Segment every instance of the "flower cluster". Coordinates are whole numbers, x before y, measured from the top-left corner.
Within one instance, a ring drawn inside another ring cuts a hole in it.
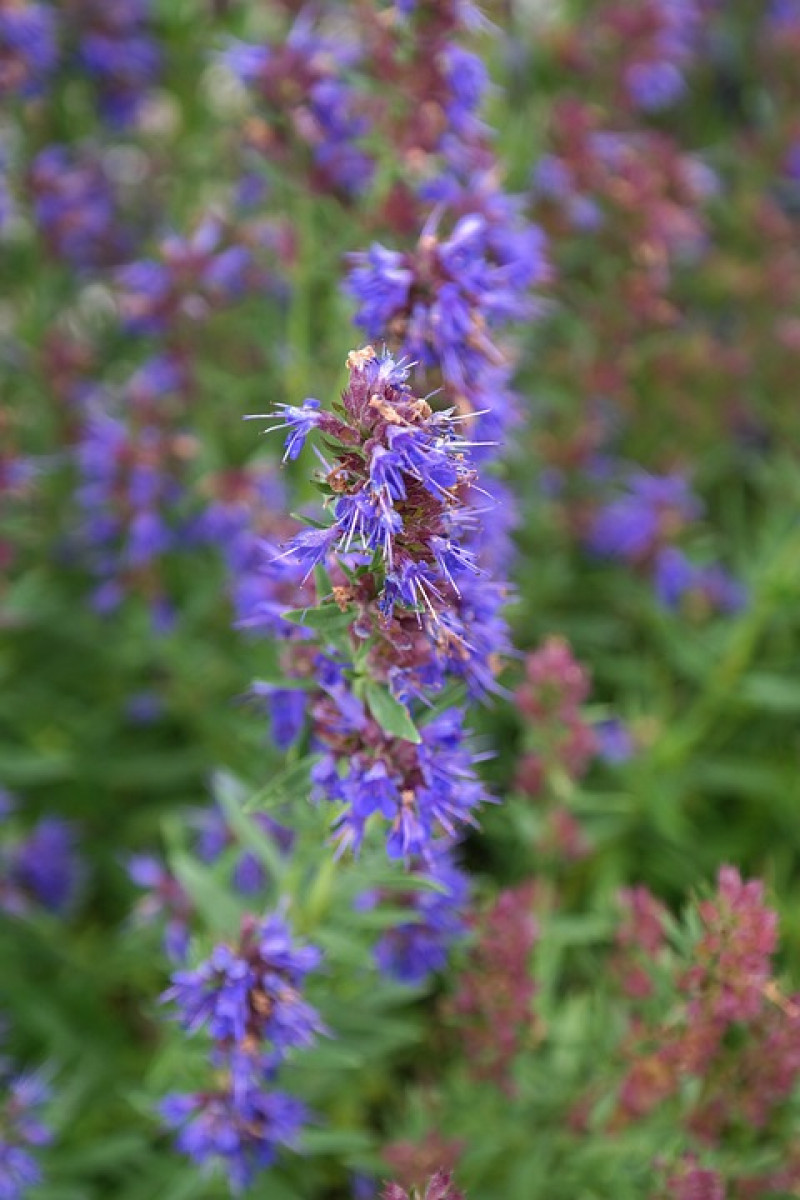
[[[181,513],[187,465],[196,453],[196,441],[181,428],[188,382],[182,362],[166,355],[148,360],[113,397],[96,391],[89,394],[83,405],[84,418],[75,452],[80,479],[76,497],[84,515],[80,538],[94,573],[102,578],[93,598],[97,611],[108,612],[116,608],[129,588],[135,587],[148,599],[154,615],[167,613],[166,598],[157,566],[159,558],[178,544],[178,530],[184,518]]]
[[[324,435],[333,463],[325,462],[324,486],[331,523],[295,534],[285,551],[310,574],[315,566],[331,568],[333,602],[319,610],[336,615],[337,607],[350,631],[344,646],[310,657],[301,645],[294,674],[312,674],[319,693],[309,701],[314,739],[326,752],[313,774],[317,793],[343,805],[336,823],[341,846],[359,849],[367,820],[376,813],[389,820],[388,853],[407,858],[424,852],[437,832],[452,838],[486,797],[473,769],[475,758],[466,745],[461,710],[449,709],[414,730],[403,702],[442,688],[448,676],[462,677],[477,695],[494,687],[495,658],[507,648],[505,627],[497,612],[503,591],[491,583],[485,591],[476,558],[463,541],[473,519],[465,495],[476,484],[467,441],[457,433],[452,411],[437,413],[406,384],[407,369],[369,347],[349,355],[350,380],[339,405],[330,413],[310,399],[301,407],[282,405],[274,423],[288,428],[285,457],[297,457],[312,429]]]
[[[526,883],[500,892],[492,906],[477,923],[477,940],[470,953],[468,964],[458,979],[457,991],[447,1002],[446,1013],[464,1043],[471,1072],[478,1078],[490,1080],[507,1092],[513,1092],[512,1069],[522,1047],[530,1041],[534,1016],[532,1007],[536,988],[531,972],[531,955],[539,934],[538,925],[532,913],[536,886]]]
[[[49,1089],[40,1076],[29,1074],[22,1075],[14,1074],[7,1060],[0,1060],[0,1092],[2,1096],[0,1103],[0,1194],[4,1200],[21,1200],[29,1194],[29,1190],[41,1182],[42,1174],[36,1155],[37,1150],[51,1140],[51,1132],[38,1115],[49,1097]]]
[[[589,672],[575,658],[570,646],[563,638],[554,635],[547,638],[540,647],[526,656],[524,680],[514,692],[517,709],[524,719],[523,748],[517,767],[516,786],[523,794],[537,798],[543,808],[543,823],[537,842],[540,849],[557,855],[559,859],[579,859],[589,851],[585,835],[567,803],[571,789],[570,785],[583,777],[593,759],[600,757],[610,763],[624,763],[633,753],[633,740],[624,724],[614,719],[591,723],[583,710],[590,688]]]
[[[666,944],[666,910],[647,888],[639,886],[621,890],[619,899],[624,917],[616,933],[617,953],[614,964],[615,973],[627,995],[641,999],[649,996],[655,991],[649,968]]]
[[[220,218],[210,217],[203,220],[187,238],[173,234],[163,239],[158,248],[158,257],[128,262],[116,272],[117,297],[123,326],[131,333],[148,334],[172,331],[184,321],[201,322],[208,319],[211,313],[263,284],[263,275],[256,265],[251,250],[233,237]]]
[[[699,1166],[695,1155],[687,1155],[678,1165],[669,1169],[663,1184],[663,1189],[656,1193],[654,1200],[707,1200],[725,1200],[726,1194],[724,1180],[716,1170]]]
[[[312,428],[338,443],[336,460],[324,477],[331,496],[334,520],[329,528],[298,534],[289,545],[294,554],[312,567],[334,552],[379,555],[386,571],[386,583],[379,597],[383,611],[389,616],[396,602],[436,616],[437,584],[451,582],[466,571],[476,570],[469,554],[458,550],[457,539],[465,521],[463,490],[476,477],[467,460],[468,444],[457,432],[452,412],[434,413],[427,401],[416,397],[406,382],[410,371],[388,355],[378,357],[370,346],[349,356],[350,381],[342,397],[341,412],[321,410],[318,401],[309,400],[301,407],[282,406],[278,426],[289,426],[285,457],[297,458]]]
[[[626,300],[625,312],[605,315],[608,323],[629,323],[635,331],[674,324],[679,314],[670,299],[670,288],[681,265],[701,257],[708,240],[706,208],[720,187],[712,170],[697,156],[684,152],[670,135],[656,130],[608,128],[598,111],[571,94],[556,102],[551,119],[550,148],[536,163],[532,175],[532,195],[536,215],[551,237],[558,263],[558,250],[574,256],[584,242],[592,252],[586,268],[597,262],[597,246],[604,246]],[[597,321],[603,320],[600,296],[596,295]],[[592,297],[584,297],[581,302],[592,304]],[[569,279],[557,281],[563,287]]]
[[[3,0],[0,4],[0,98],[17,97],[25,99],[38,94],[56,65],[58,55],[55,14],[47,4],[15,0]]]
[[[456,1188],[450,1172],[440,1169],[426,1184],[424,1193],[412,1188],[410,1192],[405,1190],[399,1185],[395,1183],[387,1184],[382,1194],[382,1200],[465,1200],[464,1194]]]
[[[686,966],[670,957],[664,930],[664,910],[640,887],[627,895],[628,916],[619,936],[623,985],[640,1006],[633,1018],[625,1051],[627,1066],[619,1093],[617,1119],[627,1123],[640,1120],[671,1099],[679,1105],[679,1121],[700,1146],[719,1145],[733,1126],[740,1124],[763,1131],[793,1092],[800,1077],[800,1008],[796,997],[784,997],[771,971],[777,938],[777,914],[766,906],[760,881],[744,882],[732,866],[720,869],[716,894],[696,907],[698,931],[686,953]],[[696,1092],[685,1091],[687,1078],[704,1081]],[[662,1019],[667,1004],[672,1009],[668,1020]],[[691,1163],[684,1163],[677,1175],[690,1170]]]
[[[736,612],[746,604],[746,589],[718,563],[696,564],[675,543],[686,528],[701,516],[702,506],[692,491],[686,478],[680,474],[655,475],[634,470],[625,479],[620,494],[597,509],[587,536],[587,545],[596,555],[620,559],[651,575],[658,600],[667,608],[694,607],[702,611]]]
[[[305,165],[295,161],[303,151],[310,161],[307,174],[313,187],[323,192],[332,191],[348,196],[355,195],[369,183],[373,163],[361,145],[370,123],[364,115],[364,104],[350,81],[360,48],[336,35],[327,36],[315,28],[315,16],[311,6],[301,11],[285,37],[273,43],[233,42],[224,54],[223,61],[256,100],[256,112],[248,120],[245,129],[246,142],[276,165]]]
[[[410,252],[393,251],[376,242],[368,252],[353,254],[348,286],[359,305],[355,320],[370,338],[387,337],[392,345],[434,376],[439,372],[448,396],[465,412],[478,412],[486,408],[501,428],[508,403],[508,359],[497,343],[492,330],[531,315],[533,309],[528,290],[547,276],[541,235],[534,227],[501,226],[503,234],[482,213],[473,212],[458,218],[447,236],[441,235],[442,213],[437,207],[422,230],[416,249]]]
[[[77,268],[97,268],[116,264],[131,255],[135,242],[133,227],[126,220],[115,188],[102,158],[88,147],[72,147],[57,143],[42,150],[33,161],[29,174],[28,185],[34,218],[43,240],[51,254]]]
[[[135,122],[143,104],[160,75],[161,55],[153,30],[150,0],[68,0],[60,9],[28,0],[4,0],[0,6],[0,96],[15,96],[23,100],[40,97],[60,64],[76,67],[96,88],[101,118],[113,126],[127,126]]]
[[[588,672],[574,657],[569,644],[562,638],[552,635],[535,651],[527,655],[525,662],[525,678],[514,694],[520,711],[530,722],[532,731],[541,747],[538,751],[525,754],[520,763],[519,784],[526,793],[535,794],[541,790],[549,772],[557,768],[565,770],[570,777],[577,779],[582,776],[599,747],[592,728],[584,718],[581,709],[589,694],[590,684]]]
[[[293,1048],[309,1046],[324,1029],[316,1012],[301,996],[305,977],[319,966],[321,955],[312,946],[296,946],[283,916],[276,914],[259,921],[248,916],[243,922],[237,946],[218,945],[208,960],[195,969],[176,972],[164,999],[174,1006],[179,1023],[190,1034],[204,1028],[212,1039],[211,1064],[217,1076],[216,1087],[192,1094],[168,1096],[160,1108],[167,1125],[178,1129],[177,1146],[197,1162],[222,1161],[234,1189],[246,1187],[255,1170],[271,1164],[279,1147],[294,1145],[308,1114],[302,1102],[272,1087],[279,1066]]]
[[[75,18],[78,30],[77,58],[82,68],[96,84],[101,113],[112,126],[123,127],[135,122],[145,101],[159,78],[162,55],[152,25],[151,0],[68,0],[66,16]]]
[[[504,597],[502,589],[485,578],[467,542],[478,518],[471,505],[477,476],[470,460],[471,444],[457,430],[463,419],[449,411],[435,412],[409,389],[407,368],[388,355],[379,356],[369,347],[349,355],[350,380],[339,407],[330,413],[312,399],[300,407],[282,406],[277,426],[287,425],[286,457],[297,457],[313,428],[325,436],[335,457],[322,478],[332,518],[331,525],[298,533],[286,548],[308,570],[335,557],[371,562],[369,570],[349,576],[350,584],[335,592],[337,603],[355,602],[359,610],[355,633],[362,639],[377,631],[382,641],[371,656],[374,675],[387,677],[398,695],[413,694],[415,688],[441,688],[445,673],[461,674],[476,693],[493,689],[493,660],[507,649],[505,627],[497,612]]]
[[[434,838],[441,834],[452,839],[466,826],[475,824],[475,811],[490,799],[473,768],[479,757],[469,748],[462,710],[449,709],[420,728],[418,743],[387,735],[375,719],[365,717],[354,724],[328,696],[315,705],[313,727],[315,738],[326,752],[312,773],[315,796],[341,805],[334,827],[340,850],[360,850],[369,818],[378,814],[388,822],[386,848],[390,857],[406,859],[433,854]],[[357,698],[341,693],[348,707],[361,704]]]
[[[586,72],[598,61],[613,99],[621,105],[646,113],[658,112],[674,104],[683,97],[687,86],[686,73],[695,63],[703,43],[705,10],[707,6],[702,0],[645,0],[634,6],[615,0],[610,0],[592,14],[592,20],[578,27],[563,52],[573,65]]]
[[[433,846],[428,855],[428,860],[410,868],[409,875],[412,886],[407,893],[391,893],[391,904],[408,910],[408,922],[401,921],[379,939],[374,950],[375,962],[384,974],[401,982],[412,984],[422,983],[433,973],[446,967],[449,946],[467,930],[465,917],[470,895],[470,884],[467,874],[455,864],[450,847],[445,843]],[[360,910],[373,908],[385,898],[380,892],[370,891],[358,897],[357,905]],[[415,876],[426,886],[422,888],[413,888]]]

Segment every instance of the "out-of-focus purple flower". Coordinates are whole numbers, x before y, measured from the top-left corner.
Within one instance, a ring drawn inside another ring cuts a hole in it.
[[[18,844],[11,853],[8,869],[10,881],[25,899],[58,914],[64,914],[74,905],[84,873],[81,859],[78,853],[75,830],[65,821],[56,817],[45,817],[40,820],[29,835]]]
[[[41,1076],[32,1074],[14,1075],[7,1061],[0,1060],[0,1176],[0,1197],[4,1200],[22,1200],[42,1179],[42,1172],[36,1157],[36,1150],[49,1142],[53,1136],[38,1114],[49,1098],[49,1089]]]
[[[470,411],[488,409],[502,420],[506,382],[498,388],[497,371],[506,361],[492,338],[492,329],[531,315],[533,310],[529,289],[548,275],[541,234],[533,227],[503,221],[496,226],[482,213],[473,212],[458,218],[447,238],[437,233],[443,214],[438,208],[426,225],[414,252],[402,255],[376,243],[367,252],[353,254],[348,286],[359,306],[355,322],[374,340],[390,336],[410,359],[426,368],[440,371],[453,396]]]
[[[226,1172],[232,1189],[237,1194],[249,1186],[258,1172],[272,1166],[280,1148],[295,1148],[301,1131],[310,1116],[307,1107],[294,1097],[272,1088],[269,1072],[251,1069],[247,1078],[239,1080],[236,1089],[220,1089],[168,1096],[159,1106],[161,1115],[167,1127],[177,1130],[176,1147],[194,1162],[202,1166],[221,1165]]]
[[[625,71],[625,83],[630,96],[636,107],[646,112],[654,112],[672,106],[686,91],[686,82],[682,73],[674,63],[666,61],[658,62],[633,62]]]
[[[285,751],[297,741],[304,727],[308,702],[307,694],[302,689],[286,689],[279,686],[256,681],[250,688],[250,694],[265,701],[270,715],[272,738],[278,749]]]
[[[258,922],[250,918],[244,922],[239,947],[218,946],[208,961],[194,970],[176,972],[163,1000],[175,1005],[179,1022],[190,1034],[205,1026],[213,1040],[229,1050],[248,1039],[260,1044],[268,1043],[280,1054],[292,1047],[309,1045],[323,1029],[318,1015],[301,997],[300,992],[305,977],[319,966],[322,957],[316,948],[294,946],[288,926],[278,914]]]
[[[207,809],[189,813],[189,821],[195,831],[194,851],[203,862],[214,863],[228,848],[237,846],[237,839],[219,807],[214,806]],[[243,848],[233,864],[232,882],[237,891],[244,895],[255,894],[265,887],[266,879],[264,867],[254,853]],[[254,815],[253,820],[264,836],[269,837],[281,854],[288,854],[293,842],[293,833],[267,814],[259,813]]]
[[[146,362],[116,394],[92,393],[84,404],[85,415],[75,453],[81,480],[75,493],[83,516],[77,537],[90,569],[104,580],[93,598],[96,611],[111,612],[139,582],[150,603],[154,626],[164,618],[169,628],[172,613],[158,584],[158,564],[166,552],[182,544],[181,536],[186,500],[186,475],[197,445],[181,428],[187,379],[183,363],[171,355],[161,355]]]
[[[39,94],[56,64],[58,55],[56,15],[49,5],[15,0],[0,0],[0,98],[12,97],[27,98]]]
[[[477,55],[454,43],[444,50],[445,77],[450,91],[450,99],[446,110],[451,129],[457,134],[468,135],[473,131],[476,120],[476,114],[482,103],[489,84],[489,75],[483,60]]]
[[[674,546],[664,548],[658,555],[655,566],[655,587],[658,598],[665,607],[676,608],[688,598],[697,598],[713,611],[725,613],[739,612],[747,603],[747,589],[718,564],[698,565],[691,562],[681,550]]]
[[[350,1183],[351,1185],[351,1200],[377,1200],[377,1183],[374,1177],[360,1172],[351,1175]]]
[[[633,563],[641,562],[651,555],[665,542],[673,540],[683,527],[701,514],[701,506],[685,477],[678,474],[658,476],[639,471],[629,475],[622,495],[604,506],[597,513],[588,538],[589,547],[597,554],[621,559]]]
[[[449,950],[454,941],[467,930],[465,917],[470,895],[469,877],[453,862],[451,847],[445,844],[432,847],[429,853],[429,861],[410,871],[410,879],[418,877],[439,886],[441,891],[411,889],[406,895],[391,894],[391,904],[408,907],[410,921],[400,923],[382,936],[375,947],[375,958],[380,970],[387,975],[407,984],[421,984],[433,973],[441,970],[446,966]],[[360,901],[359,907],[370,907],[380,902],[380,897],[371,893]]]
[[[767,14],[767,23],[769,28],[777,33],[789,32],[800,29],[800,0],[771,0]]]
[[[163,943],[165,952],[173,962],[185,962],[189,944],[189,925],[193,910],[192,902],[182,886],[161,860],[151,855],[134,855],[128,860],[127,869],[131,881],[146,893],[135,905],[132,914],[133,924],[149,925],[159,921],[164,921]]]
[[[102,157],[88,146],[51,145],[38,153],[30,169],[29,182],[34,219],[51,253],[75,267],[84,269],[113,265],[129,255],[134,245],[133,227],[126,221],[113,185],[104,166]]]
[[[197,1162],[210,1163],[221,1160],[235,1189],[247,1186],[256,1171],[272,1164],[278,1146],[293,1146],[308,1114],[302,1103],[272,1087],[277,1068],[289,1050],[310,1045],[324,1029],[317,1012],[303,999],[302,990],[307,975],[318,967],[321,957],[316,947],[296,945],[283,916],[276,914],[261,920],[248,916],[243,922],[237,946],[218,945],[208,960],[195,969],[176,972],[164,999],[175,1006],[177,1019],[189,1034],[205,1028],[213,1043],[209,1065],[223,1081],[214,1088],[193,1094],[169,1096],[161,1105],[161,1114],[167,1125],[178,1130],[177,1146]]]
[[[597,751],[600,758],[613,765],[618,765],[626,762],[635,754],[635,743],[629,728],[621,721],[615,718],[611,718],[594,723],[593,730],[597,744]]]
[[[0,819],[3,820],[10,816],[16,809],[16,803],[13,794],[5,788],[0,785]]]
[[[785,170],[788,177],[794,182],[800,184],[800,139],[792,144],[787,152],[785,160]]]
[[[130,695],[125,704],[125,713],[128,719],[135,725],[150,725],[156,723],[164,713],[165,705],[163,697],[158,693],[152,690],[143,690]]]
[[[232,235],[218,218],[210,217],[200,223],[189,237],[172,234],[163,239],[158,248],[158,258],[135,261],[119,268],[115,274],[118,300],[123,324],[128,331],[142,334],[163,332],[170,324],[180,319],[204,321],[216,310],[239,299],[264,282],[264,275],[256,266],[250,248],[230,240]]]
[[[161,52],[151,24],[151,0],[81,0],[75,13],[79,27],[78,60],[81,66],[97,84],[101,110],[108,123],[117,126],[127,126],[136,120],[143,103],[159,77],[161,65]]]
[[[299,150],[310,154],[312,183],[351,195],[366,187],[372,175],[372,162],[360,143],[370,126],[353,83],[352,67],[357,57],[357,48],[338,37],[325,37],[315,29],[312,10],[302,11],[286,37],[280,42],[255,45],[233,40],[222,60],[256,98],[259,116],[251,125],[251,141],[256,149],[278,162],[295,159]]]

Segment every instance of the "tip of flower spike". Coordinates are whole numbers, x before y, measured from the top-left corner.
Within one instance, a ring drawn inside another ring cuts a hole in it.
[[[346,365],[349,370],[361,369],[370,361],[377,357],[374,347],[370,344],[358,350],[351,350],[348,354],[346,360]]]

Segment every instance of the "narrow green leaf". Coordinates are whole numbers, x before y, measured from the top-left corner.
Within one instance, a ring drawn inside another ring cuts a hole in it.
[[[242,806],[242,811],[248,813],[274,807],[295,798],[300,794],[306,800],[310,789],[310,773],[313,766],[318,761],[319,755],[308,755],[287,767],[262,788],[256,791]]]
[[[389,735],[414,743],[421,743],[421,737],[412,720],[406,707],[392,696],[386,688],[372,682],[367,682],[365,686],[365,696],[372,715],[383,730]]]
[[[329,635],[344,632],[350,627],[353,621],[353,616],[350,611],[342,612],[336,604],[331,603],[313,608],[290,610],[282,614],[284,620]]]

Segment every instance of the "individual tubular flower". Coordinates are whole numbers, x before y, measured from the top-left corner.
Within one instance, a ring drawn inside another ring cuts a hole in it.
[[[352,81],[351,70],[358,58],[358,47],[334,36],[325,36],[315,29],[313,11],[310,7],[300,13],[286,37],[280,42],[255,44],[233,41],[222,60],[253,96],[258,108],[245,127],[246,141],[275,164],[285,165],[305,156],[310,158],[309,172],[312,185],[320,191],[333,190],[348,196],[357,194],[371,180],[372,162],[359,143],[370,128]]]
[[[161,1106],[162,1117],[170,1127],[178,1129],[177,1146],[196,1161],[209,1164],[221,1160],[235,1189],[247,1186],[256,1171],[271,1164],[279,1147],[293,1146],[308,1115],[303,1104],[273,1087],[278,1067],[293,1048],[309,1046],[324,1029],[317,1013],[301,996],[307,975],[319,966],[321,955],[313,946],[296,946],[283,916],[275,914],[260,921],[253,917],[244,918],[237,946],[218,945],[210,958],[196,969],[176,972],[163,998],[175,1007],[177,1020],[189,1034],[204,1028],[212,1041],[211,1066],[216,1075],[217,1085],[198,1093],[168,1096]]]
[[[188,951],[190,932],[190,923],[194,910],[192,901],[180,882],[174,877],[163,861],[153,855],[140,854],[132,856],[127,863],[127,872],[132,883],[145,893],[135,904],[131,913],[131,923],[137,927],[163,922],[163,946],[165,954],[172,962],[184,962]]]
[[[51,1133],[39,1115],[49,1096],[49,1089],[41,1077],[33,1074],[15,1075],[7,1061],[0,1059],[0,1091],[2,1095],[0,1102],[0,1197],[4,1200],[22,1200],[29,1195],[29,1191],[42,1181],[42,1173],[35,1152],[51,1140]]]
[[[53,10],[44,3],[30,3],[24,0],[0,0],[0,98],[17,97],[24,99],[37,95],[56,66],[58,54],[56,17]]]

